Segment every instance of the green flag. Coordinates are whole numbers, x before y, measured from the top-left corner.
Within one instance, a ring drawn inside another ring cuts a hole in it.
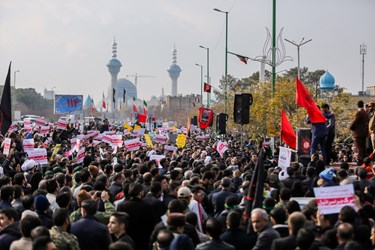
[[[144,99],[143,101],[143,105],[146,107],[147,107],[147,103]]]

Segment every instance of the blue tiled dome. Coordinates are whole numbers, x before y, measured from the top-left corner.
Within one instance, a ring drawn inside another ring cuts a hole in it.
[[[120,78],[119,80],[118,78],[116,89],[116,96],[119,100],[123,98],[123,91],[125,88],[126,92],[126,97],[128,100],[133,98],[134,96],[137,100],[137,87],[132,82],[125,78]]]
[[[332,74],[331,74],[327,71],[321,76],[320,81],[320,89],[323,89],[330,90],[334,89],[335,83],[335,79]]]

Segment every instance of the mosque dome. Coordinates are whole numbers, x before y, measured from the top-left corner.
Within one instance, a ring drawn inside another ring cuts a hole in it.
[[[123,91],[125,88],[126,92],[126,97],[128,100],[133,98],[134,96],[137,100],[137,88],[134,83],[125,78],[120,78],[119,80],[118,78],[116,89],[116,97],[122,100],[123,96]]]
[[[335,81],[335,79],[332,74],[331,74],[327,71],[321,76],[320,81],[320,89],[330,90],[334,89]]]

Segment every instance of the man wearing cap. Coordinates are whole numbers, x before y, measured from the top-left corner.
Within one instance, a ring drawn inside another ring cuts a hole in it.
[[[322,187],[336,186],[339,184],[336,184],[333,180],[334,174],[335,176],[334,169],[332,168],[327,168],[319,174],[319,178],[320,178],[318,181],[318,185]]]
[[[178,191],[178,198],[181,199],[186,199],[188,202],[188,206],[190,211],[195,213],[197,215],[198,219],[198,228],[200,232],[203,232],[202,225],[207,218],[207,214],[204,209],[201,203],[204,197],[204,193],[203,188],[195,187],[193,189],[193,194],[191,191],[188,187],[180,187]]]
[[[34,206],[39,218],[41,221],[43,226],[47,227],[50,230],[53,225],[53,220],[50,212],[49,209],[50,204],[48,200],[45,195],[41,194],[38,194],[34,199]]]

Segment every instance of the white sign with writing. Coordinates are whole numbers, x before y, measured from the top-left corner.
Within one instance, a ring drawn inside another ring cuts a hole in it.
[[[342,207],[349,205],[355,208],[355,201],[353,196],[354,194],[354,189],[352,184],[347,185],[337,186],[326,187],[322,187],[314,188],[314,192],[318,206],[321,214],[328,214],[339,213]]]
[[[290,168],[291,156],[291,150],[288,148],[279,146],[279,155],[278,162],[278,166],[284,170],[286,170],[289,166]]]
[[[34,149],[28,152],[28,159],[33,160],[39,164],[48,164],[47,155],[47,150],[44,148],[34,148]]]
[[[227,142],[225,142],[219,141],[217,144],[217,150],[221,157],[223,157],[223,154],[226,153],[224,152],[228,150]]]

